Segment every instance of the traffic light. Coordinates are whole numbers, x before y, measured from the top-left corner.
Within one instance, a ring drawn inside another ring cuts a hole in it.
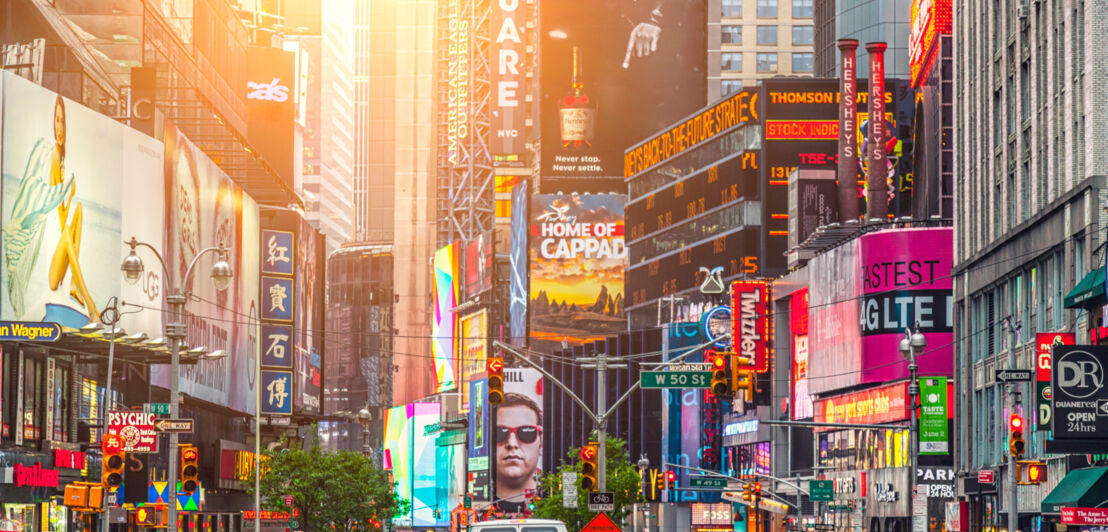
[[[1027,479],[1024,483],[1020,470],[1017,470],[1017,482],[1021,485],[1031,485],[1040,484],[1046,482],[1048,475],[1046,465],[1040,461],[1019,461],[1016,466],[1022,469],[1026,469],[1027,473]]]
[[[744,401],[749,403],[753,401],[755,373],[749,366],[739,366],[736,361],[740,357],[733,357],[733,368],[731,384],[732,393],[737,394],[741,389]]]
[[[487,368],[488,379],[487,383],[488,387],[488,400],[489,404],[502,404],[504,399],[503,362],[503,358],[499,357],[490,357],[487,361]]]
[[[666,471],[665,476],[666,476],[667,488],[671,490],[676,490],[676,473],[671,470],[670,471]]]
[[[656,476],[656,488],[659,492],[663,491],[667,489],[668,481],[664,472]]]
[[[713,351],[707,351],[706,354],[711,366],[711,372],[710,393],[716,397],[731,397],[731,387],[727,361],[727,357],[725,354]]]
[[[753,496],[756,501],[762,499],[762,488],[760,482],[755,482],[752,486]]]
[[[158,517],[154,507],[150,506],[141,506],[136,508],[133,514],[134,520],[133,524],[137,526],[152,527],[156,526],[158,523]]]
[[[199,488],[198,477],[199,470],[198,463],[199,456],[198,449],[192,445],[183,444],[179,446],[180,448],[180,468],[181,488],[182,492],[191,494]]]
[[[580,453],[580,457],[582,461],[582,489],[585,491],[592,491],[596,490],[598,486],[597,479],[598,470],[597,465],[597,446],[594,444],[589,444],[582,447]]]
[[[753,499],[752,485],[748,483],[743,485],[743,492],[742,499],[745,501],[752,501]]]
[[[103,437],[102,442],[103,457],[102,466],[102,485],[107,489],[113,491],[121,485],[123,481],[125,463],[124,440],[120,435],[108,434]]]
[[[1016,459],[1023,455],[1025,448],[1025,443],[1023,438],[1024,422],[1020,414],[1014,413],[1010,416],[1009,427],[1010,431],[1009,446],[1010,455]]]

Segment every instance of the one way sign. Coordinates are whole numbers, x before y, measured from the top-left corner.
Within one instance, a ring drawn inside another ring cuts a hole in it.
[[[997,369],[995,375],[996,380],[1000,382],[1023,382],[1032,380],[1032,370],[1016,369]]]

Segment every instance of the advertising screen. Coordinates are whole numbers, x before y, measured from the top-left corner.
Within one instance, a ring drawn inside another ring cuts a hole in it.
[[[242,89],[247,105],[247,140],[257,153],[280,177],[283,182],[291,186],[294,180],[294,125],[296,105],[295,53],[272,47],[251,46],[247,48],[247,64],[246,81]]]
[[[296,346],[294,362],[298,400],[295,406],[309,412],[320,412],[323,341],[323,324],[325,248],[324,236],[301,217],[298,221],[297,239],[296,310],[294,319]]]
[[[525,505],[524,490],[535,490],[539,484],[539,479],[542,474],[542,459],[544,420],[543,413],[543,378],[536,369],[504,368],[504,402],[496,409],[495,450],[493,457],[496,469],[496,498],[501,501],[497,504],[502,511],[508,513],[522,512]]]
[[[501,0],[490,3],[490,18],[494,36],[490,48],[490,74],[492,87],[491,118],[488,143],[490,151],[495,155],[523,154],[527,138],[525,127],[525,104],[526,86],[525,71],[527,24],[527,4],[519,0]]]
[[[722,441],[722,432],[719,428],[720,420],[702,419],[705,412],[704,390],[694,389],[663,389],[662,394],[662,452],[664,461],[689,467],[700,467],[719,470],[719,452],[709,449],[707,455],[701,452],[704,444],[717,440]],[[667,324],[665,344],[668,348],[668,355],[671,359],[685,353],[692,347],[704,342],[698,322],[679,322]],[[667,502],[708,502],[711,496],[707,491],[679,490],[666,490]],[[689,486],[689,470],[677,469],[677,486]],[[684,360],[691,363],[701,362],[703,357],[700,353],[692,353]],[[703,429],[709,423],[715,434],[707,435]],[[710,465],[713,458],[715,463]]]
[[[434,319],[432,325],[432,347],[436,375],[437,393],[456,389],[457,370],[456,361],[456,320],[453,310],[458,303],[459,244],[455,242],[450,245],[437,250],[433,258],[434,278]]]
[[[735,352],[750,361],[756,372],[768,372],[771,345],[770,330],[772,323],[769,302],[769,285],[764,281],[734,281],[731,288],[732,302],[733,336],[732,340]]]
[[[912,88],[918,88],[929,71],[937,53],[936,47],[941,35],[950,34],[952,30],[952,0],[913,0],[910,13],[911,31],[909,42],[909,63]]]
[[[436,403],[412,403],[402,406],[394,407],[386,411],[384,426],[384,445],[386,457],[386,466],[391,465],[393,479],[397,484],[397,496],[410,502],[409,510],[406,514],[395,517],[394,522],[403,526],[436,526],[434,512],[436,500],[436,433],[426,433],[425,428],[440,421],[440,405]]]
[[[858,320],[860,313],[856,275],[845,275],[841,272],[856,272],[856,251],[859,242],[855,240],[816,256],[810,262],[810,281],[808,382],[809,393],[817,395],[830,391],[859,384],[861,365],[861,338]]]
[[[488,311],[483,309],[477,312],[463,316],[459,321],[460,368],[459,391],[462,391],[463,405],[463,410],[469,408],[468,395],[464,392],[469,390],[468,384],[473,375],[484,372],[488,348],[488,338],[489,328]]]
[[[623,217],[626,196],[605,194],[585,195],[545,195],[531,196],[530,223],[530,348],[549,353],[564,339],[571,343],[581,343],[625,330],[623,285],[623,273],[627,263]]]
[[[521,346],[525,345],[528,333],[529,276],[528,263],[528,234],[529,230],[528,217],[529,196],[528,192],[529,186],[527,181],[522,181],[512,189],[510,251],[510,344]]]
[[[624,150],[704,106],[706,98],[706,3],[674,0],[625,1],[605,0],[562,0],[541,3],[542,95],[542,176],[548,177],[583,178],[612,177],[612,184],[622,184]],[[596,179],[579,181],[581,186],[593,190],[618,190],[610,187],[595,189]]]
[[[490,501],[490,471],[489,464],[490,450],[493,444],[491,440],[493,435],[490,425],[490,410],[487,400],[487,378],[469,380],[469,403],[470,407],[468,417],[468,460],[467,469],[472,476],[469,492],[474,493],[477,500]]]
[[[465,294],[468,299],[492,289],[493,257],[493,231],[479,234],[476,239],[466,243],[465,248]]]
[[[791,381],[792,386],[791,397],[793,420],[811,418],[813,414],[812,397],[809,392],[808,385],[809,346],[808,342],[809,324],[809,289],[805,288],[792,294],[790,298],[790,331],[792,335],[792,345],[793,359]]]

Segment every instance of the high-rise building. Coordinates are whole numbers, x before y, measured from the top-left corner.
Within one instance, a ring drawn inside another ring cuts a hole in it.
[[[909,79],[908,36],[911,30],[910,13],[913,0],[814,0],[815,30],[815,67],[817,76],[838,77],[839,52],[835,45],[836,40],[846,38],[858,40],[861,44],[856,51],[856,58],[859,65],[868,65],[869,56],[865,49],[865,42],[886,42],[888,47],[885,53],[886,76],[892,78]],[[857,74],[859,78],[868,78],[868,69],[859,68]]]
[[[1096,51],[1108,44],[1105,16],[1098,3],[1077,0],[1069,2],[955,2],[953,29],[955,225],[954,237],[957,388],[956,470],[969,471],[996,468],[998,478],[1014,463],[1008,455],[1007,419],[1012,412],[1002,383],[995,380],[992,368],[1005,368],[1014,352],[1016,368],[1037,368],[1037,332],[1074,332],[1078,344],[1103,343],[1102,307],[1105,303],[1103,280],[1104,240],[1108,121],[1095,107],[1108,99],[1108,90],[1101,81],[1108,75],[1108,60]],[[1047,454],[1043,444],[1052,428],[1038,413],[1036,387],[1019,382],[1028,426],[1025,459],[1047,459],[1052,477],[1066,483],[1066,470],[1087,465],[1085,454]],[[978,484],[972,474],[962,481],[959,494],[969,498],[971,515],[980,515],[986,506],[1007,515],[1009,497],[1003,494],[997,509],[997,484]],[[1044,490],[1019,494],[1020,523],[983,525],[1030,528],[1040,512],[1047,518]],[[1050,435],[1059,439],[1062,423]]]
[[[319,99],[314,130],[305,135],[306,140],[313,139],[318,147],[314,155],[319,162],[310,174],[305,167],[303,186],[305,201],[315,207],[306,209],[309,221],[327,235],[329,253],[353,237],[354,116],[354,86],[351,62],[353,58],[353,28],[350,23],[353,13],[353,0],[330,0],[322,3],[322,31],[320,51],[321,66],[315,71],[320,74],[309,83],[309,102],[318,90]]]
[[[813,72],[813,0],[720,0],[709,3],[708,20],[708,90],[707,101],[711,102],[747,87],[753,87],[758,80],[778,76],[811,76]]]

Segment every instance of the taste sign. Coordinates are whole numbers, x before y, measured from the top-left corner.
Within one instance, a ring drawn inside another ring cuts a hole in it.
[[[131,412],[113,411],[108,413],[108,433],[118,435],[124,439],[124,451],[130,453],[158,453],[158,433],[154,428],[155,414],[142,412]]]

